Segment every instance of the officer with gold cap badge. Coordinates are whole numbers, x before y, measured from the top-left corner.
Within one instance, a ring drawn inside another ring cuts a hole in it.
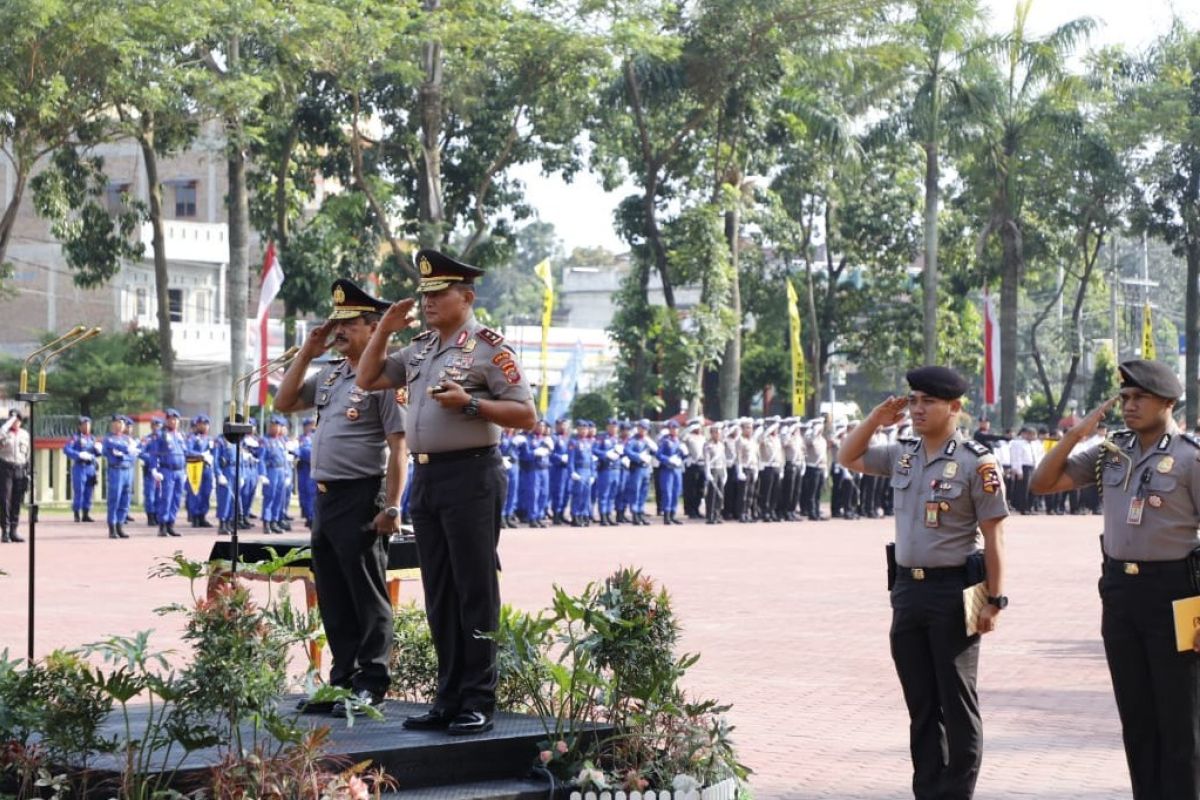
[[[1104,516],[1103,567],[1099,587],[1102,603],[1102,635],[1120,719],[1134,797],[1167,800],[1200,799],[1200,633],[1191,638],[1189,651],[1177,651],[1172,601],[1200,593],[1200,441],[1178,428],[1171,414],[1184,389],[1173,371],[1163,363],[1138,359],[1119,364],[1120,393],[1072,427],[1042,461],[1031,479],[1031,490],[1044,495],[1099,483]],[[1073,448],[1092,434],[1118,401],[1127,429],[1072,455]]]
[[[385,580],[390,535],[398,529],[401,497],[407,461],[405,410],[393,391],[362,391],[354,384],[364,350],[388,303],[372,298],[348,280],[336,280],[332,286],[334,309],[328,321],[311,331],[297,357],[285,373],[274,406],[284,414],[316,407],[316,426],[312,436],[311,476],[317,484],[312,531],[312,553],[318,602],[332,657],[329,683],[352,691],[355,711],[364,706],[382,707],[389,684],[389,659],[393,637],[393,614]],[[308,713],[346,713],[343,703],[304,702],[301,709]],[[311,377],[306,377],[310,363],[332,346],[340,356]]]
[[[474,283],[483,271],[430,249],[417,252],[421,311],[429,329],[390,357],[385,350],[391,335],[413,324],[414,299],[401,300],[388,310],[365,351],[357,378],[360,388],[409,387],[409,445],[415,456],[410,502],[421,568],[426,610],[438,658],[438,687],[433,709],[405,721],[405,728],[446,730],[453,735],[480,733],[491,729],[498,675],[495,643],[478,635],[497,629],[500,609],[497,548],[507,478],[498,448],[502,428],[531,429],[537,419],[530,391],[514,353],[500,334],[480,324],[473,315]]]
[[[968,383],[949,368],[931,366],[910,370],[905,377],[911,389],[907,397],[890,397],[874,409],[864,422],[847,433],[838,452],[838,463],[857,472],[889,477],[895,499],[894,583],[890,588],[893,613],[890,635],[892,654],[910,716],[910,747],[914,770],[912,789],[917,799],[966,800],[972,797],[982,758],[982,730],[976,685],[980,634],[993,630],[999,613],[1009,602],[1002,592],[1004,575],[1003,522],[1008,513],[1002,481],[996,459],[985,447],[960,435],[956,426]],[[901,421],[907,406],[920,439],[910,443],[869,444],[877,429]],[[985,580],[987,601],[979,615],[977,634],[967,635],[963,589]]]

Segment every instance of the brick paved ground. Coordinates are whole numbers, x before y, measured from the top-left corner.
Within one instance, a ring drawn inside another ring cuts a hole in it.
[[[704,525],[505,531],[502,546],[505,600],[530,610],[547,605],[554,582],[574,591],[621,564],[639,565],[670,589],[685,630],[683,648],[704,654],[690,676],[694,692],[733,703],[732,718],[744,760],[756,771],[752,783],[757,798],[877,800],[908,797],[907,720],[887,650],[888,607],[884,590],[883,545],[890,537],[890,521]],[[1099,604],[1096,595],[1098,517],[1018,517],[1009,523],[1009,594],[1014,599],[998,630],[984,641],[980,683],[985,722],[985,761],[976,796],[982,800],[1021,798],[1096,800],[1129,796],[1116,716],[1099,638]],[[186,589],[178,583],[145,578],[152,560],[178,547],[193,558],[206,555],[214,537],[199,531],[171,541],[155,538],[145,525],[131,526],[131,541],[108,541],[101,526],[75,525],[59,517],[39,526],[37,652],[145,628],[157,628],[160,645],[178,645],[178,625],[150,613],[155,606],[186,599]],[[0,646],[20,655],[25,652],[26,545],[1,545]],[[405,583],[406,596],[419,594],[416,584]]]

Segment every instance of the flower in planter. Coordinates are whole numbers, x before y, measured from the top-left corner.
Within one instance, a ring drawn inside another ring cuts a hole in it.
[[[349,777],[348,785],[349,793],[352,800],[368,800],[370,793],[366,782],[356,775]]]
[[[630,769],[626,774],[622,786],[622,788],[628,792],[644,792],[649,786],[649,781],[640,775],[638,771],[634,769]]]
[[[590,761],[586,761],[576,779],[581,789],[585,789],[589,787],[593,787],[599,790],[605,790],[609,788],[609,784],[603,771],[597,768]]]
[[[681,773],[675,776],[672,782],[672,787],[677,794],[685,795],[698,790],[701,786],[700,782],[695,778],[690,775]]]

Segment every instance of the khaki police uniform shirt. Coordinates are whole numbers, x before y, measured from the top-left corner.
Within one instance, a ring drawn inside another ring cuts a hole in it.
[[[23,427],[14,432],[11,426],[0,434],[0,459],[13,465],[23,466],[28,463],[30,455],[31,441],[29,432]]]
[[[1102,459],[1099,469],[1104,517],[1104,551],[1111,558],[1122,561],[1163,561],[1183,559],[1200,544],[1200,446],[1173,423],[1153,446],[1143,452],[1138,436],[1131,432],[1117,432],[1109,443],[1111,450],[1098,443],[1074,453],[1067,460],[1065,472],[1079,487],[1097,483],[1097,460]]]
[[[703,463],[707,472],[719,471],[723,473],[726,469],[726,448],[724,442],[714,442],[710,439],[704,442],[702,448],[702,453]]]
[[[464,414],[460,408],[443,408],[429,391],[445,379],[460,384],[467,393],[476,398],[526,402],[532,399],[530,388],[516,360],[513,349],[505,343],[501,335],[483,326],[471,315],[460,329],[442,341],[436,331],[427,331],[415,337],[410,344],[388,356],[383,373],[394,387],[408,386],[409,423],[407,433],[409,449],[416,454],[447,452],[497,445],[500,439],[501,427],[479,416],[474,417]]]
[[[305,380],[300,391],[300,399],[305,405],[316,409],[316,427],[312,435],[312,478],[317,481],[351,480],[378,476],[386,472],[387,435],[406,432],[406,411],[397,392],[390,390],[366,392],[355,386],[355,371],[348,360],[340,359],[329,364],[315,375]]]
[[[870,446],[862,458],[866,473],[889,477],[893,489],[897,564],[906,567],[961,567],[970,555],[982,547],[982,537],[978,527],[979,521],[1004,518],[1008,513],[1003,480],[994,456],[978,443],[969,441],[956,432],[933,458],[928,461],[922,441]]]

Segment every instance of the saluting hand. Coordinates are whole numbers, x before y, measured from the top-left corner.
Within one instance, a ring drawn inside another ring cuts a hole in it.
[[[333,330],[335,323],[331,321],[327,321],[310,331],[298,356],[311,360],[322,355],[328,348],[328,339]]]
[[[908,398],[904,396],[890,396],[870,411],[869,420],[875,427],[879,427],[897,424],[904,419],[908,403]]]
[[[384,314],[379,325],[382,330],[389,335],[410,327],[419,326],[419,321],[414,317],[415,298],[406,298],[392,304]]]
[[[439,383],[440,391],[433,392],[432,397],[446,409],[458,409],[464,407],[470,402],[471,396],[457,383],[448,379],[444,379]]]
[[[1120,399],[1119,395],[1111,398],[1099,407],[1091,412],[1072,428],[1071,432],[1076,434],[1081,439],[1092,435],[1107,415]]]

